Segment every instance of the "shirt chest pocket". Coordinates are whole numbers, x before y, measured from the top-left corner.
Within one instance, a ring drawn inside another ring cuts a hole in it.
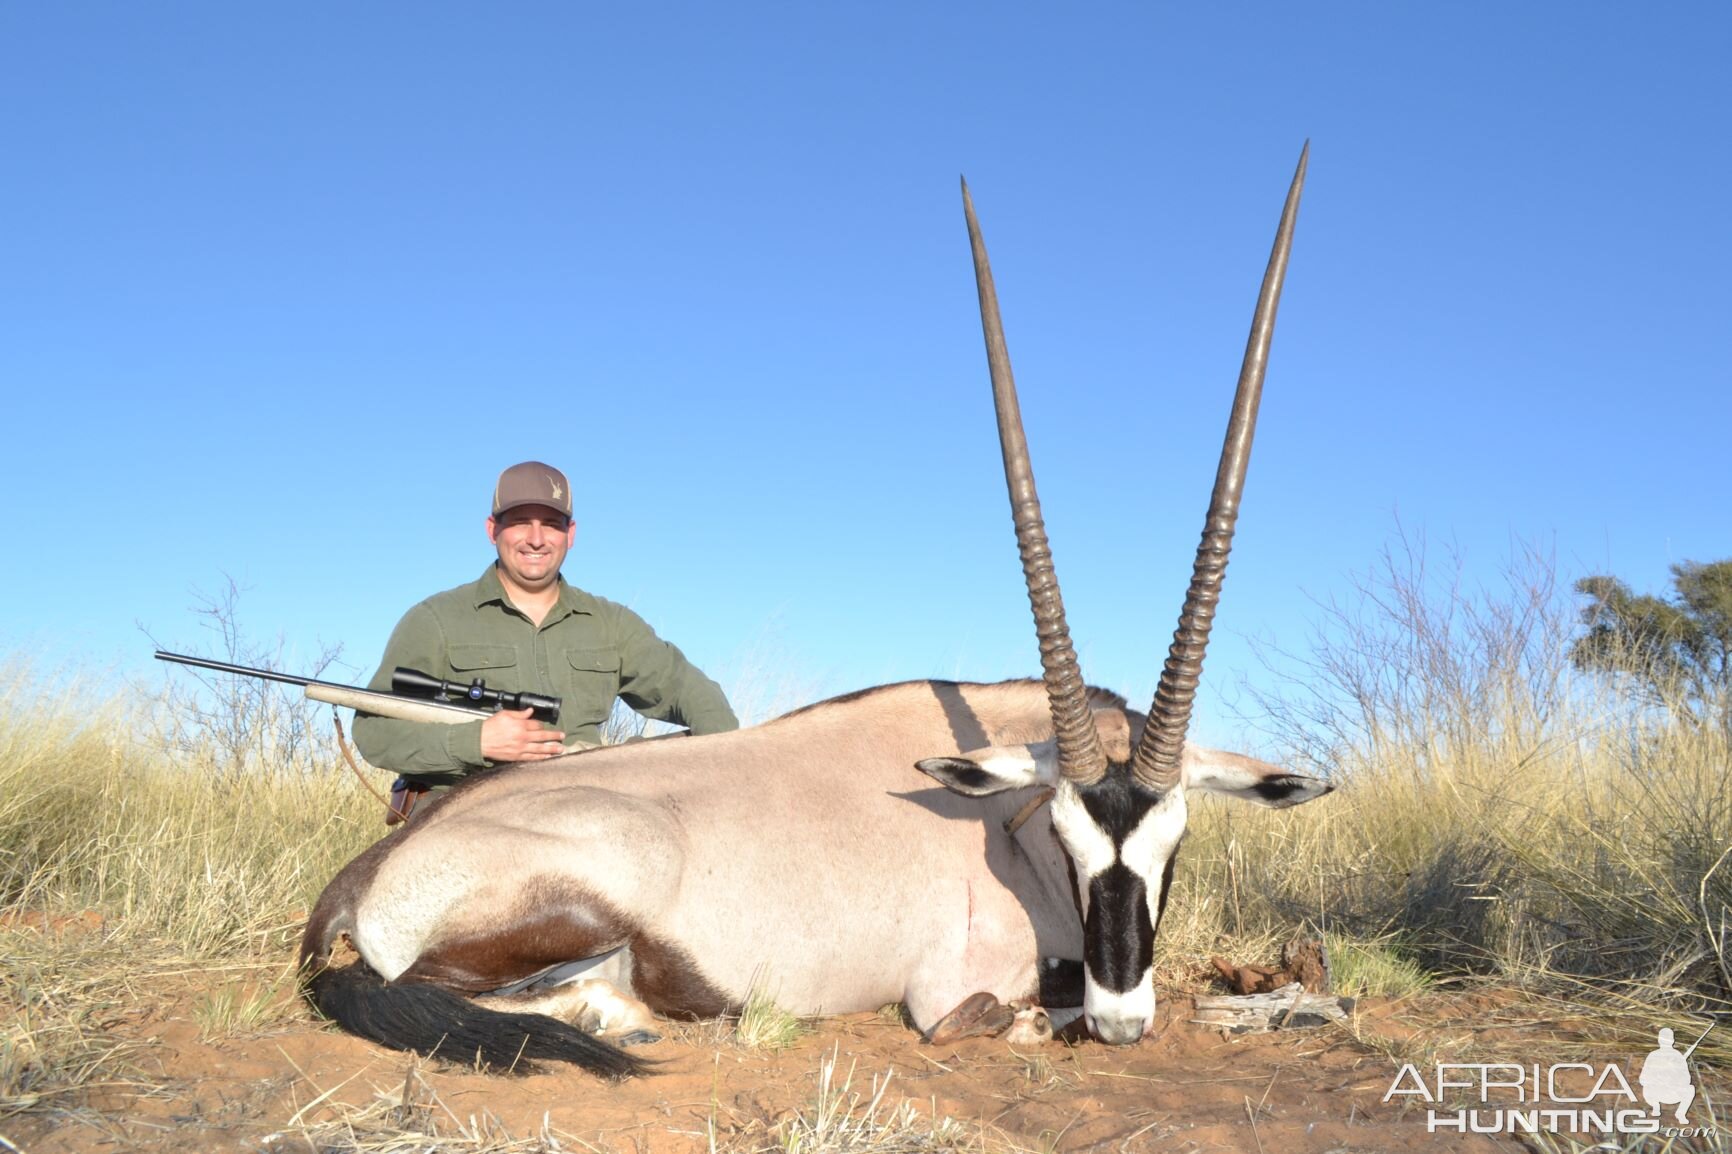
[[[461,674],[482,674],[490,670],[514,671],[518,663],[517,649],[513,646],[483,645],[455,645],[450,647],[448,660],[452,669]],[[516,691],[522,687],[514,685],[498,687]]]
[[[572,696],[584,702],[584,712],[605,717],[611,710],[618,691],[620,676],[620,657],[617,651],[609,649],[571,648],[566,653]]]

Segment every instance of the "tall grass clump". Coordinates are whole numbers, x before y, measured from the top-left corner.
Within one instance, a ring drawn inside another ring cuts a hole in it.
[[[741,1009],[734,1030],[734,1041],[747,1048],[774,1051],[786,1049],[812,1030],[807,1023],[777,1004],[773,993],[764,986],[764,978],[761,973],[756,976]]]
[[[256,1028],[282,1015],[294,1001],[284,962],[313,896],[339,867],[383,832],[379,804],[326,747],[303,741],[292,759],[265,737],[250,744],[244,766],[230,761],[231,748],[197,743],[171,698],[118,697],[35,671],[21,659],[0,660],[0,1117],[18,1110],[53,1107],[126,1076],[135,1046],[114,1030],[130,1007],[114,993],[190,965],[212,967],[205,997],[191,1011],[209,1036]]]
[[[1442,575],[1429,568],[1424,548],[1402,541],[1349,598],[1322,604],[1308,653],[1282,655],[1299,669],[1281,690],[1260,700],[1265,724],[1295,770],[1326,775],[1340,787],[1334,794],[1288,813],[1246,812],[1247,806],[1198,805],[1182,869],[1177,948],[1197,950],[1219,933],[1275,938],[1303,921],[1350,942],[1369,942],[1432,975],[1479,975],[1676,1011],[1727,1008],[1732,994],[1732,755],[1725,730],[1688,723],[1618,683],[1578,672],[1567,658],[1575,616],[1547,557],[1528,551],[1507,567],[1499,587],[1473,590],[1462,583],[1459,565]]]
[[[113,934],[167,941],[195,956],[230,956],[293,922],[335,870],[383,831],[372,798],[334,756],[273,760],[267,749],[240,774],[161,742],[161,702],[112,698],[88,709],[89,695],[36,676],[19,661],[0,665],[0,911],[97,912]]]

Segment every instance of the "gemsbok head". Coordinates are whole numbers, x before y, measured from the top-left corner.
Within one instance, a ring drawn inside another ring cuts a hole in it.
[[[1051,789],[1052,826],[1073,866],[1076,897],[1083,920],[1084,1012],[1090,1030],[1100,1040],[1123,1045],[1142,1038],[1154,1022],[1153,950],[1187,823],[1187,792],[1193,790],[1222,793],[1281,808],[1326,794],[1331,787],[1315,779],[1277,772],[1253,759],[1187,747],[1185,737],[1224,577],[1250,456],[1257,412],[1308,159],[1308,145],[1292,180],[1259,296],[1191,581],[1149,714],[1093,706],[1069,634],[1033,476],[987,253],[965,182],[963,195],[1012,514],[1035,623],[1055,737],[1048,741],[988,748],[920,761],[918,767],[953,791],[974,798],[1038,785]]]

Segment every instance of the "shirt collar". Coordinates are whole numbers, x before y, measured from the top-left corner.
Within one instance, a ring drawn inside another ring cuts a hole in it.
[[[562,574],[559,578],[560,595],[556,610],[543,623],[543,627],[570,613],[594,614],[597,602],[593,596],[566,581]],[[474,606],[478,609],[490,603],[497,603],[503,606],[510,603],[498,575],[496,564],[489,564],[474,585]]]

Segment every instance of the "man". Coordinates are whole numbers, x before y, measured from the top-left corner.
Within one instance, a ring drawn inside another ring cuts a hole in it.
[[[499,477],[485,529],[499,556],[476,581],[435,595],[411,608],[395,628],[369,688],[389,690],[393,670],[400,665],[463,684],[480,678],[492,689],[553,695],[562,699],[559,729],[532,719],[529,710],[501,711],[486,719],[451,726],[358,715],[354,727],[355,742],[370,763],[399,772],[411,787],[446,786],[476,771],[503,763],[540,760],[600,743],[600,729],[618,697],[644,716],[687,726],[694,735],[734,730],[739,725],[721,689],[629,609],[575,588],[559,572],[575,537],[569,485],[561,471],[533,460],[507,468]]]

